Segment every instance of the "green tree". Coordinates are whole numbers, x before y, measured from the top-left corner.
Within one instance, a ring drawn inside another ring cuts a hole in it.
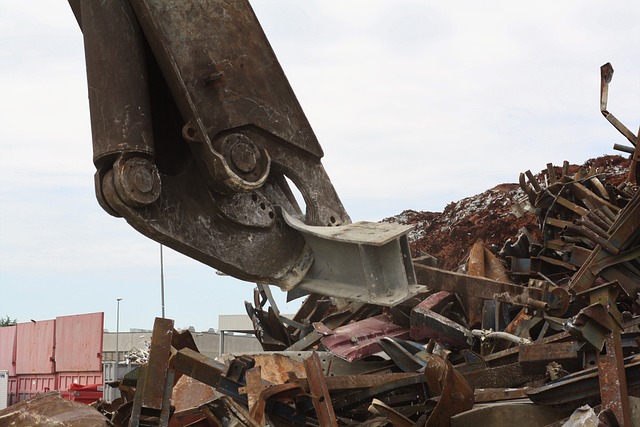
[[[15,325],[17,323],[17,319],[11,319],[7,314],[4,318],[0,318],[0,327],[11,326]]]

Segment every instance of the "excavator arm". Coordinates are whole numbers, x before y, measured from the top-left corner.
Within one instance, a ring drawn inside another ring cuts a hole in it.
[[[239,279],[262,284],[275,284],[298,295],[310,292],[391,307],[428,287],[435,289],[460,289],[460,279],[456,274],[412,263],[407,236],[408,226],[380,223],[352,223],[321,163],[323,152],[247,0],[69,0],[84,35],[94,156],[96,196],[104,209],[114,216],[124,217],[132,226],[146,236]],[[536,293],[517,287],[510,292],[519,295],[512,303],[546,309],[566,309],[565,298],[549,292]],[[503,284],[475,281],[471,293],[478,296],[488,289],[497,294],[504,293]],[[303,195],[307,211],[302,213],[287,182],[292,182]]]
[[[124,218],[139,232],[195,259],[242,280],[276,284],[288,290],[300,281],[312,264],[313,256],[301,235],[286,225],[276,206],[309,225],[334,226],[351,222],[321,163],[323,152],[247,0],[184,1],[162,0],[69,1],[84,35],[94,156],[96,196],[102,207],[110,214]],[[302,214],[285,177],[295,184],[304,197],[306,212]]]

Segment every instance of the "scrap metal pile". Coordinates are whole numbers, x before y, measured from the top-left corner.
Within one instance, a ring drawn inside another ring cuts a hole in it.
[[[164,425],[177,426],[278,425],[457,426],[478,425],[552,425],[631,425],[638,420],[640,404],[633,396],[640,396],[640,358],[637,354],[640,334],[640,199],[633,166],[619,185],[609,185],[607,170],[597,167],[571,172],[567,163],[561,168],[550,167],[537,178],[527,171],[519,181],[525,196],[520,207],[535,213],[540,223],[541,241],[524,229],[515,242],[508,241],[500,251],[492,251],[480,240],[471,245],[466,262],[455,273],[435,268],[436,260],[428,255],[413,259],[418,282],[429,289],[399,304],[389,307],[310,294],[292,319],[280,314],[267,285],[256,288],[254,302],[245,304],[264,349],[262,353],[225,356],[221,361],[199,354],[188,331],[178,334],[169,319],[156,319],[148,366],[122,383],[125,404],[111,412],[101,407],[115,425]]]
[[[437,260],[429,255],[413,258],[418,282],[429,289],[391,307],[310,294],[292,319],[281,315],[266,285],[256,288],[254,302],[245,304],[265,351],[260,353],[227,355],[218,361],[199,353],[190,331],[177,332],[171,319],[156,319],[147,364],[128,375],[119,385],[123,397],[110,404],[101,401],[94,404],[105,418],[83,417],[80,425],[157,426],[363,425],[368,426],[414,426],[529,425],[533,426],[638,425],[640,402],[640,365],[638,350],[640,333],[640,199],[632,160],[627,174],[619,185],[610,185],[606,168],[577,169],[548,167],[546,173],[534,177],[530,172],[523,174],[521,208],[535,213],[540,223],[541,241],[524,229],[515,242],[509,241],[499,251],[478,240],[471,246],[464,264],[455,273],[435,268]],[[30,411],[36,411],[40,401],[56,408],[50,398],[33,401]],[[49,410],[45,414],[52,419],[61,416]]]
[[[482,425],[562,425],[570,415],[584,426],[588,419],[610,425],[632,425],[631,417],[639,417],[634,396],[640,392],[640,358],[637,354],[640,318],[640,196],[631,174],[618,186],[607,185],[607,171],[596,167],[569,173],[566,163],[562,169],[549,167],[542,183],[528,172],[520,182],[526,198],[521,204],[537,213],[543,237],[539,242],[523,231],[515,243],[509,242],[495,254],[479,240],[472,247],[460,273],[434,269],[434,258],[427,256],[413,260],[419,284],[429,283],[429,290],[392,307],[350,302],[314,294],[308,296],[293,319],[280,315],[267,286],[259,286],[247,308],[265,351],[261,353],[227,356],[221,361],[199,354],[188,330],[177,334],[170,319],[156,319],[148,364],[122,381],[123,401],[99,406],[115,425],[226,426],[290,425],[451,426]]]

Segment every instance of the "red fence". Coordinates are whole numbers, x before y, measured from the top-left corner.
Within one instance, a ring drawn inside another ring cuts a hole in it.
[[[9,396],[8,403],[12,404],[51,390],[67,391],[74,384],[82,385],[101,384],[103,380],[102,365],[103,325],[104,313],[92,313],[90,314],[58,317],[54,320],[20,323],[15,326],[0,328],[0,370],[9,370]]]

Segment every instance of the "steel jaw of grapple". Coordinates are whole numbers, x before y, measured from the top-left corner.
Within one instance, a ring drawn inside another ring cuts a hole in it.
[[[293,215],[303,216],[285,178],[297,185],[306,203],[305,224],[335,226],[351,222],[321,163],[323,152],[247,0],[114,0],[107,2],[69,0],[84,35],[96,178],[96,193],[101,206],[114,216],[121,216],[144,235],[223,272],[246,281],[274,284],[288,290],[300,282],[313,263],[313,253],[299,232],[287,226],[275,206]]]
[[[314,259],[311,267],[298,286],[305,291],[385,306],[393,306],[418,293],[427,289],[417,284],[408,241],[406,233],[413,227],[399,224],[385,223],[359,222],[338,227],[326,227],[310,226],[284,212],[281,213],[288,225],[301,233],[313,252]]]

